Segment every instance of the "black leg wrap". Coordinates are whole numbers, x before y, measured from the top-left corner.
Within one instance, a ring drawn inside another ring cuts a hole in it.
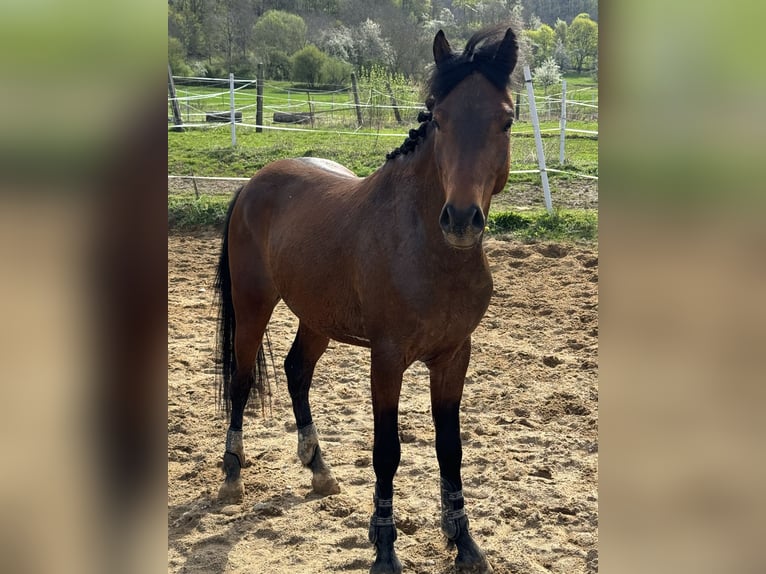
[[[313,422],[303,427],[298,429],[298,456],[304,466],[310,466],[315,458],[319,448],[318,433]]]
[[[441,527],[448,540],[453,541],[457,540],[460,535],[467,532],[469,523],[464,507],[464,500],[462,490],[458,489],[449,481],[442,477],[441,480]]]
[[[378,487],[376,482],[374,497],[374,512],[371,518],[368,535],[369,539],[372,544],[376,544],[381,537],[381,532],[384,528],[388,531],[393,531],[392,535],[384,536],[388,539],[392,541],[396,540],[397,536],[393,513],[393,499],[381,499],[378,494]]]
[[[225,449],[225,454],[234,455],[239,463],[240,468],[245,467],[245,461],[244,459],[242,431],[234,431],[229,429],[227,433]]]
[[[397,533],[393,515],[393,499],[384,499],[379,496],[379,488],[376,482],[374,498],[375,509],[370,521],[369,534],[369,540],[375,546],[376,557],[369,574],[402,574],[402,565],[397,556],[394,547],[394,542],[397,537]]]

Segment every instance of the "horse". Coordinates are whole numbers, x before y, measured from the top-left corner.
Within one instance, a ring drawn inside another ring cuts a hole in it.
[[[456,552],[457,571],[492,572],[488,560],[471,535],[462,490],[459,410],[471,351],[471,336],[488,307],[494,285],[482,244],[491,198],[505,187],[510,169],[510,130],[515,113],[508,84],[518,56],[517,38],[511,27],[503,25],[482,29],[470,38],[462,52],[453,50],[441,29],[433,40],[434,63],[427,85],[426,109],[417,116],[420,124],[374,173],[362,179],[335,161],[315,158],[280,159],[267,165],[234,194],[226,216],[216,282],[220,305],[218,348],[221,370],[220,398],[230,416],[223,458],[224,481],[219,490],[220,501],[239,501],[245,493],[240,471],[246,463],[242,434],[243,414],[251,389],[264,390],[264,335],[275,305],[282,299],[299,320],[298,332],[283,364],[298,432],[298,457],[312,472],[312,489],[321,496],[340,492],[339,485],[323,455],[308,399],[314,368],[331,340],[370,348],[372,405],[374,417],[373,465],[376,478],[368,534],[375,551],[372,573],[399,573],[403,569],[393,546],[397,536],[393,510],[393,481],[401,458],[397,412],[404,371],[417,360],[429,368],[431,404],[440,477],[441,529]]]

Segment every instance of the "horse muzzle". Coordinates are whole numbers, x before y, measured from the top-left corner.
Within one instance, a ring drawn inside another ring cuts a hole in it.
[[[479,243],[485,228],[486,219],[480,207],[474,204],[466,209],[456,209],[452,203],[447,203],[443,208],[439,219],[439,223],[447,242],[453,247],[461,249],[470,249]]]

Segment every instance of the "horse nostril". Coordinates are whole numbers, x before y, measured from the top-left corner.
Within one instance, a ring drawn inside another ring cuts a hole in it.
[[[485,218],[483,214],[481,209],[475,206],[475,212],[471,221],[471,225],[480,232],[484,231],[485,225]]]
[[[443,207],[439,220],[440,227],[446,232],[450,231],[451,223],[453,219],[453,209],[451,204],[448,204]]]

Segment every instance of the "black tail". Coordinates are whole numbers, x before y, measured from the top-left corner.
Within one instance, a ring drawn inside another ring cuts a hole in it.
[[[218,400],[218,408],[224,407],[227,415],[231,412],[231,398],[230,393],[232,380],[237,370],[236,356],[234,349],[234,344],[236,329],[236,322],[232,294],[232,286],[229,262],[229,225],[232,212],[244,185],[237,190],[229,206],[224,224],[222,247],[216,275],[215,286],[218,296],[219,313],[216,352],[220,365],[220,376]],[[255,387],[259,395],[262,409],[264,412],[267,396],[270,405],[271,392],[263,344],[258,351],[256,365],[244,367],[251,369],[250,388]],[[266,344],[271,355],[269,333],[265,332],[265,338]]]

